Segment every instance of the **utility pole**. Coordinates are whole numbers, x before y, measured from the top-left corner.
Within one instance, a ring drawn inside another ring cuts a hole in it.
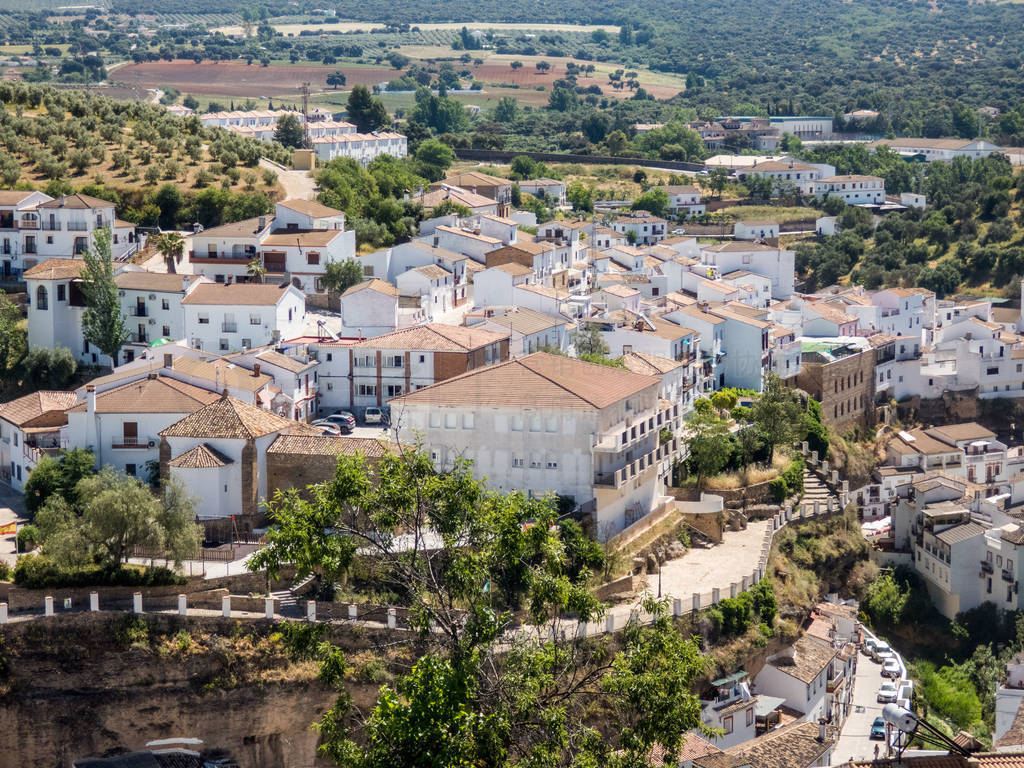
[[[309,128],[309,116],[308,105],[310,82],[303,82],[301,87],[302,103],[303,127],[303,147],[307,149],[311,148],[311,144]]]

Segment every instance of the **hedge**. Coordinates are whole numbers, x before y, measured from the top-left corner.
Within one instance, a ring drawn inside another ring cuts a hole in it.
[[[42,556],[21,557],[14,572],[14,582],[17,586],[28,589],[65,588],[103,586],[149,587],[180,585],[186,583],[186,579],[163,567],[138,568],[121,566],[115,567],[89,566],[71,569],[62,567]]]

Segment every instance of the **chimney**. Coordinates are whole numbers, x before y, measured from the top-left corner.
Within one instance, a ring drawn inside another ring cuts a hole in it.
[[[173,355],[170,353],[164,353],[163,358],[163,367],[168,368],[173,368]]]
[[[261,231],[266,228],[266,216],[262,216],[258,218],[258,231]]]
[[[820,742],[824,742],[826,740],[827,736],[826,722],[824,718],[819,718],[818,739]]]
[[[187,292],[189,287],[189,283],[190,283],[189,279],[187,276],[182,278],[182,290],[183,292]]]
[[[148,373],[148,379],[151,380],[155,380],[158,378],[158,374],[156,371],[152,371]]]
[[[253,374],[252,372],[253,377],[259,377],[260,375],[260,364],[258,363],[254,363],[253,368]]]
[[[86,386],[87,413],[93,415],[95,414],[96,406],[96,397],[95,386],[91,384]]]

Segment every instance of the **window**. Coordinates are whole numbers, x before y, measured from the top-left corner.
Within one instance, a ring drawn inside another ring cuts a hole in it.
[[[60,302],[66,301],[66,284],[57,284],[57,301]]]
[[[130,463],[125,465],[125,472],[128,476],[132,476],[132,477],[136,476],[136,464]]]
[[[986,371],[986,374],[991,376],[992,375],[998,375],[999,371],[998,365],[994,367],[988,367]]]
[[[511,421],[511,431],[523,431],[524,427],[524,421],[522,415],[513,415]]]
[[[986,591],[989,594],[993,593],[992,592],[992,578],[988,576],[987,580]]]
[[[546,463],[546,469],[558,469],[558,460],[548,460]]]
[[[53,243],[53,236],[51,235],[52,236],[47,236],[47,243],[48,245],[52,245]]]
[[[197,318],[199,324],[209,324],[210,320],[208,313],[199,313]]]
[[[433,428],[440,427],[440,414],[436,412],[431,412],[429,415],[429,426]]]
[[[261,324],[261,315],[258,313],[250,313],[249,324],[252,325],[257,325],[257,326]]]
[[[333,383],[329,382],[328,382],[326,387],[328,391],[333,391]]]
[[[376,385],[364,384],[360,384],[358,387],[358,394],[361,396],[376,396]]]
[[[746,711],[746,726],[750,726],[754,721],[754,717],[753,708],[748,708]]]
[[[550,433],[554,433],[558,431],[559,421],[558,416],[550,416],[546,418],[545,431]]]
[[[229,344],[228,339],[224,338],[219,338],[219,347],[220,351],[229,351]]]
[[[542,431],[542,420],[540,416],[532,416],[530,420],[530,424],[529,429],[530,432],[538,432]]]
[[[318,265],[320,262],[320,253],[309,252],[307,255],[307,265]]]
[[[252,342],[251,338],[243,338],[241,342],[242,343],[242,347],[247,348],[247,349],[252,347]]]
[[[391,367],[399,368],[404,367],[404,360],[402,355],[396,355],[385,358],[386,363],[385,364]]]
[[[403,393],[403,389],[401,385],[388,385],[386,389],[388,399],[399,396]]]
[[[40,285],[37,290],[36,301],[36,309],[42,311],[48,310],[48,295],[45,286]]]
[[[724,731],[726,735],[733,733],[733,722],[734,718],[732,716],[728,716],[723,719],[722,723]]]
[[[169,326],[164,325],[161,329],[161,335],[164,337],[169,338],[170,336],[170,330]]]
[[[458,418],[456,413],[449,411],[444,413],[444,419],[445,423],[444,425],[446,429],[455,429],[457,426],[457,420]]]
[[[514,457],[512,460],[512,466],[516,468],[522,468],[524,465],[524,459],[520,457]]]
[[[421,364],[425,362],[425,355],[419,355],[419,363],[421,363]]]
[[[327,353],[326,356],[326,361],[330,362],[331,361],[333,360],[333,354],[331,353]]]

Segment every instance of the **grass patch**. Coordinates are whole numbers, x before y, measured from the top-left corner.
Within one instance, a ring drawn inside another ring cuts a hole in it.
[[[815,209],[806,207],[788,207],[763,205],[765,206],[732,206],[721,209],[715,213],[732,216],[738,220],[769,219],[781,223],[809,219],[816,219],[821,213]]]

